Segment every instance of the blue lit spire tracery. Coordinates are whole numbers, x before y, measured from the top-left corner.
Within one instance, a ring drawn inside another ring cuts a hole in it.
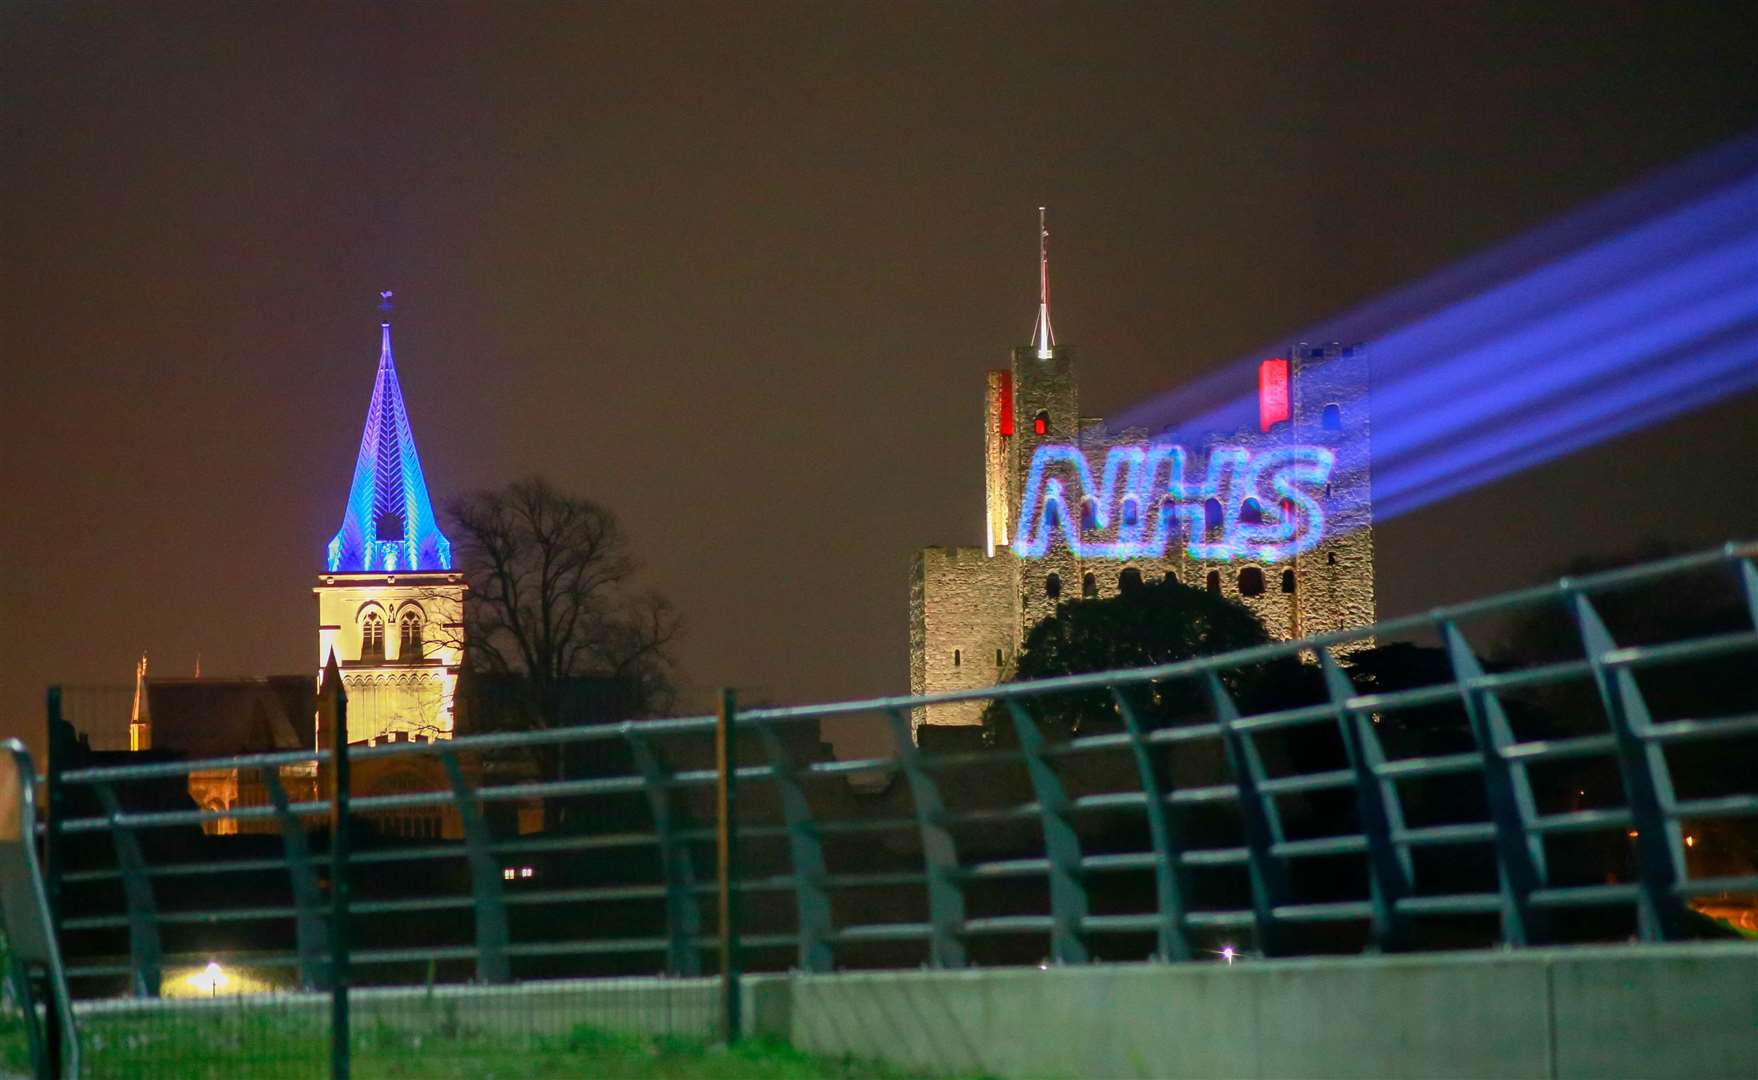
[[[341,527],[328,546],[327,561],[329,572],[402,572],[448,570],[452,568],[451,545],[436,523],[392,358],[389,313],[390,293],[386,292],[380,310],[386,313],[381,324],[381,353],[363,435]]]

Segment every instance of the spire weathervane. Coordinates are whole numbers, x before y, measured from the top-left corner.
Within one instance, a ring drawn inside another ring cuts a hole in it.
[[[388,325],[393,307],[392,302],[393,292],[389,290],[384,290],[379,293],[381,300],[378,309],[382,315],[382,322]]]
[[[1050,321],[1047,258],[1047,244],[1046,207],[1040,206],[1039,236],[1040,240],[1040,308],[1031,343],[1036,347],[1038,359],[1050,359],[1055,342]]]

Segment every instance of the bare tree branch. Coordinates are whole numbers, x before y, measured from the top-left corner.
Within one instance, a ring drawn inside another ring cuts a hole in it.
[[[522,722],[541,729],[563,724],[562,706],[569,678],[580,676],[608,677],[622,683],[637,716],[670,706],[675,693],[672,647],[682,632],[681,618],[664,596],[634,587],[637,564],[627,537],[612,512],[594,501],[561,493],[541,478],[531,477],[498,490],[470,493],[447,507],[460,562],[470,586],[465,608],[466,662],[475,670],[522,677],[527,699]]]

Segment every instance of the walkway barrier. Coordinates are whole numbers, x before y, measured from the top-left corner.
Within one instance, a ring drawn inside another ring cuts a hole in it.
[[[60,718],[46,786],[67,808],[47,826],[50,882],[76,996],[291,994],[329,988],[339,970],[359,984],[434,987],[600,976],[723,977],[722,1029],[736,1035],[739,972],[1070,965],[1138,960],[1250,963],[1265,957],[1683,939],[1725,932],[1692,903],[1735,904],[1757,889],[1758,545],[1733,543],[1717,550],[1568,580],[1366,628],[1179,662],[953,693],[797,707],[739,709],[729,693],[721,714],[193,760],[84,760]],[[326,793],[342,755],[356,792],[340,813]],[[346,885],[345,957],[335,956],[337,890]],[[837,759],[823,746],[824,731],[867,754]],[[931,722],[946,714],[982,722],[954,728]]]

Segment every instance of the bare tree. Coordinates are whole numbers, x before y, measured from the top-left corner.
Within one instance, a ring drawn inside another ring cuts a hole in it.
[[[682,628],[678,614],[662,595],[635,586],[637,564],[627,537],[610,510],[592,500],[566,495],[534,476],[493,491],[479,491],[456,499],[448,508],[460,564],[470,588],[465,605],[466,664],[478,671],[517,677],[522,706],[517,724],[549,730],[564,723],[563,706],[569,681],[582,675],[609,678],[618,681],[634,714],[647,714],[670,706],[674,688],[671,648]]]

